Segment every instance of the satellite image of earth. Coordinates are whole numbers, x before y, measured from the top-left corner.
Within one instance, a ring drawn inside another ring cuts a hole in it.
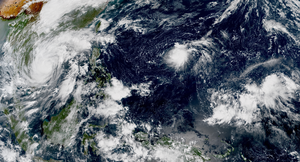
[[[0,0],[0,91],[0,162],[207,162],[300,162],[300,0],[97,0]]]

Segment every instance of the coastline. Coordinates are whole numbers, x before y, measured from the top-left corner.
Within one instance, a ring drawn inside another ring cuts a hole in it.
[[[20,13],[24,12],[27,14],[35,14],[40,12],[43,6],[44,2],[45,1],[32,2],[32,0],[5,0],[1,2],[0,3],[0,17],[4,18],[2,19],[7,19],[7,20],[16,18]]]

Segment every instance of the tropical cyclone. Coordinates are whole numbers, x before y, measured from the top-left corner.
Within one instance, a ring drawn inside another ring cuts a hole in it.
[[[0,17],[2,17],[4,19],[10,19],[14,18],[20,14],[21,12],[25,12],[27,14],[32,14],[37,13],[42,9],[44,2],[38,1],[40,2],[32,2],[32,0],[0,0]]]

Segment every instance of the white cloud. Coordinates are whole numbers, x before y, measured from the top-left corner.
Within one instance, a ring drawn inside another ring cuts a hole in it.
[[[120,105],[114,101],[110,99],[106,99],[105,101],[100,104],[99,105],[96,109],[92,108],[94,110],[92,110],[95,114],[99,114],[104,116],[107,117],[114,116],[120,112],[120,111],[124,109],[125,108],[121,105]]]
[[[224,19],[228,17],[238,9],[239,5],[239,3],[242,1],[238,0],[233,0],[230,5],[223,13],[214,23],[214,25],[219,23],[223,21]]]
[[[273,74],[266,77],[263,82],[259,85],[255,84],[249,84],[245,85],[246,92],[241,93],[237,92],[227,91],[218,91],[214,92],[211,98],[212,105],[211,106],[213,109],[213,115],[210,117],[204,120],[210,124],[236,124],[234,125],[250,124],[255,121],[260,120],[261,115],[260,110],[261,107],[265,107],[268,109],[275,109],[281,111],[289,112],[292,106],[289,101],[294,98],[294,93],[300,88],[295,82],[283,74]]]
[[[138,90],[136,91],[140,94],[138,95],[144,96],[148,96],[150,93],[151,92],[149,88],[152,82],[147,82],[149,83],[143,83],[136,85],[134,85],[129,89],[134,90]]]
[[[187,45],[182,45],[178,43],[175,43],[174,48],[170,51],[169,52],[166,57],[167,63],[171,66],[178,70],[179,69],[183,67],[186,62],[187,62],[191,51],[189,49],[188,51]]]
[[[95,8],[103,6],[104,8],[105,4],[106,6],[107,0],[84,0],[86,1],[78,0],[63,0],[65,1],[57,0],[51,0],[45,4],[39,15],[40,15],[40,20],[38,24],[36,25],[38,33],[49,32],[54,29],[56,29],[59,24],[59,23],[63,21],[63,16],[72,11],[79,9],[83,10],[84,7],[90,6]]]
[[[121,100],[121,99],[126,97],[130,95],[130,90],[129,88],[124,86],[123,83],[115,78],[111,78],[112,86],[105,89],[105,93],[109,94],[113,100]]]

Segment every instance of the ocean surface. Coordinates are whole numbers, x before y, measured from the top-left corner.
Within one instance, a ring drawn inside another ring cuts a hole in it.
[[[8,26],[8,22],[6,21],[0,21],[0,45],[2,46],[4,43],[6,39],[6,35],[7,37],[9,27]]]
[[[300,46],[299,42],[300,30],[300,2],[296,0],[220,0],[214,1],[198,0],[111,0],[47,0],[38,16],[21,14],[14,20],[0,22],[0,161],[109,161],[164,161],[168,162],[183,161],[273,162],[278,161],[283,162],[300,161],[300,70]]]

